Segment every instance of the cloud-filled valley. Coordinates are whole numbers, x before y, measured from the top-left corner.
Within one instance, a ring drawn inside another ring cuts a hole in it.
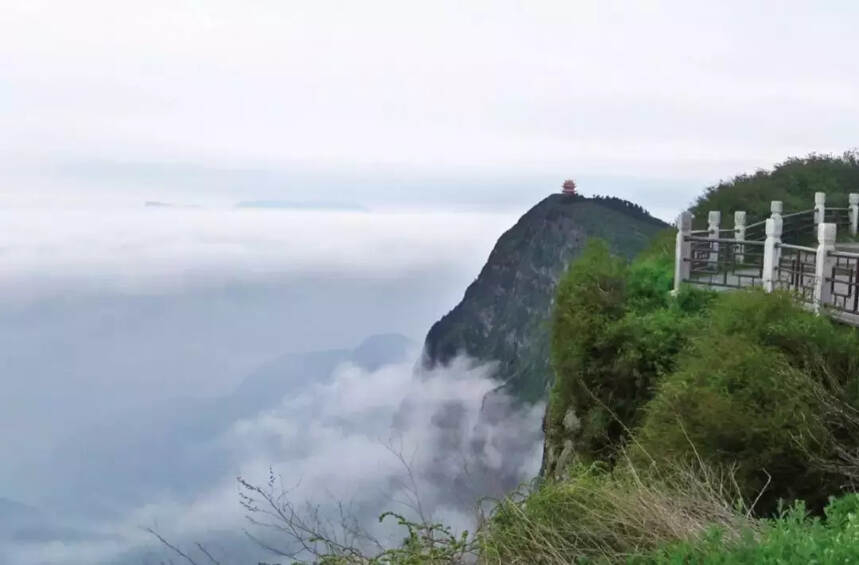
[[[265,482],[269,467],[288,484],[300,485],[296,499],[327,503],[346,499],[369,524],[378,513],[402,504],[403,467],[391,448],[407,455],[419,481],[425,507],[465,526],[477,495],[498,494],[533,475],[539,463],[541,407],[520,411],[493,390],[492,366],[477,366],[465,359],[431,375],[415,373],[421,339],[431,323],[459,299],[510,218],[502,214],[387,214],[333,211],[147,210],[4,212],[0,312],[0,359],[6,376],[2,407],[8,425],[0,435],[0,452],[10,456],[0,473],[1,497],[9,508],[31,508],[27,523],[9,524],[0,519],[1,554],[9,563],[77,563],[155,560],[161,550],[141,527],[153,527],[179,541],[207,540],[226,554],[258,551],[241,533],[245,524],[234,477]],[[513,428],[535,433],[504,433]]]
[[[271,556],[243,537],[246,513],[239,505],[236,475],[258,485],[265,485],[270,470],[299,509],[312,503],[335,516],[340,502],[379,539],[390,543],[403,533],[375,526],[377,516],[388,509],[413,516],[418,499],[423,512],[464,529],[473,526],[478,498],[500,495],[535,475],[540,462],[542,405],[515,410],[511,401],[496,394],[494,414],[487,415],[483,405],[498,383],[491,379],[492,365],[479,366],[462,357],[443,370],[415,375],[415,349],[401,349],[394,336],[387,336],[392,361],[371,370],[356,363],[361,355],[330,352],[316,367],[306,359],[296,360],[305,371],[335,369],[314,379],[299,378],[313,373],[289,375],[289,359],[267,370],[284,376],[286,394],[279,400],[275,386],[264,399],[237,393],[211,402],[182,402],[170,413],[149,413],[146,426],[135,433],[127,428],[113,435],[120,443],[72,447],[86,452],[84,467],[65,471],[63,488],[74,491],[80,514],[65,513],[77,520],[78,531],[64,530],[59,538],[52,538],[50,530],[34,539],[14,535],[3,555],[12,563],[27,563],[49,558],[55,563],[138,562],[146,556],[170,556],[143,528],[153,528],[177,543],[204,542],[210,550],[247,559]],[[292,548],[291,539],[249,529],[276,547]],[[34,532],[51,523],[35,521]],[[54,459],[69,463],[68,453]]]

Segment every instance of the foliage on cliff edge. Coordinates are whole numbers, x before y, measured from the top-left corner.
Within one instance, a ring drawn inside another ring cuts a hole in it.
[[[612,256],[604,244],[593,242],[568,272],[559,286],[552,328],[552,359],[556,374],[547,414],[544,476],[561,480],[572,465],[599,461],[612,467],[619,453],[629,453],[641,462],[699,458],[709,464],[733,466],[743,496],[758,497],[758,511],[773,512],[780,500],[804,500],[817,511],[853,477],[832,463],[859,448],[859,337],[856,330],[809,313],[788,294],[747,291],[715,294],[687,288],[676,296],[670,296],[670,247],[664,240],[631,264]]]

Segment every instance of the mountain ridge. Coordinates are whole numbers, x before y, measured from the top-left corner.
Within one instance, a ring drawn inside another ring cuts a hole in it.
[[[460,303],[433,325],[427,334],[420,366],[426,371],[448,363],[457,355],[465,354],[481,362],[497,361],[495,377],[514,398],[527,402],[536,402],[544,398],[550,381],[548,320],[557,283],[571,261],[576,258],[590,237],[599,237],[606,240],[614,252],[630,258],[645,247],[656,233],[668,227],[666,223],[651,216],[639,206],[617,198],[586,198],[578,195],[554,194],[545,198],[529,210],[499,238],[477,278],[468,286]]]

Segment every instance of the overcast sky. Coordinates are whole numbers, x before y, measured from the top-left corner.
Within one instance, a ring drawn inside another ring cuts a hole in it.
[[[586,192],[612,192],[637,199],[666,216],[693,198],[705,184],[807,152],[840,152],[855,145],[859,114],[859,39],[854,29],[859,7],[855,2],[769,2],[379,1],[150,1],[146,2],[5,0],[0,15],[0,205],[137,205],[149,199],[223,205],[250,198],[356,203],[367,206],[523,205],[554,189],[566,175],[581,178]]]

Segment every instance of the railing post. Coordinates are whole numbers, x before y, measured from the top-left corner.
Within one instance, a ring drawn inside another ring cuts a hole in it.
[[[783,201],[771,201],[770,209],[771,213],[770,218],[774,219],[783,227]],[[779,241],[780,243],[783,232],[782,228],[779,228]]]
[[[736,264],[740,264],[744,263],[744,245],[742,244],[745,240],[746,228],[746,211],[735,211],[734,216],[734,238],[737,242],[737,243],[734,255]]]
[[[693,216],[690,212],[686,211],[680,214],[677,221],[677,225],[678,231],[676,240],[674,293],[677,293],[682,282],[688,279],[690,275],[691,263],[691,243],[687,239],[691,234],[692,222]]]
[[[720,211],[710,211],[708,214],[708,239],[713,240],[718,240],[720,233],[720,225],[721,215]],[[710,241],[710,246],[709,261],[714,267],[718,268],[719,249],[719,245],[718,241]]]
[[[814,220],[815,224],[822,224],[825,220],[825,213],[826,193],[822,192],[815,192],[814,199],[815,204],[814,207]]]
[[[831,285],[827,284],[826,277],[831,274],[835,260],[829,253],[835,250],[835,244],[837,229],[836,223],[820,223],[818,226],[818,244],[815,267],[814,310],[819,313],[822,307],[830,304],[832,300]]]
[[[771,201],[771,218],[777,218],[781,219],[783,212],[783,201]]]
[[[859,229],[859,193],[851,193],[848,195],[849,209],[848,214],[850,222],[850,235],[854,237],[856,236]]]
[[[762,274],[762,283],[763,289],[767,292],[771,292],[775,289],[776,275],[776,270],[779,264],[779,244],[781,243],[782,219],[780,215],[775,215],[766,220],[766,239],[764,243],[764,252]]]

